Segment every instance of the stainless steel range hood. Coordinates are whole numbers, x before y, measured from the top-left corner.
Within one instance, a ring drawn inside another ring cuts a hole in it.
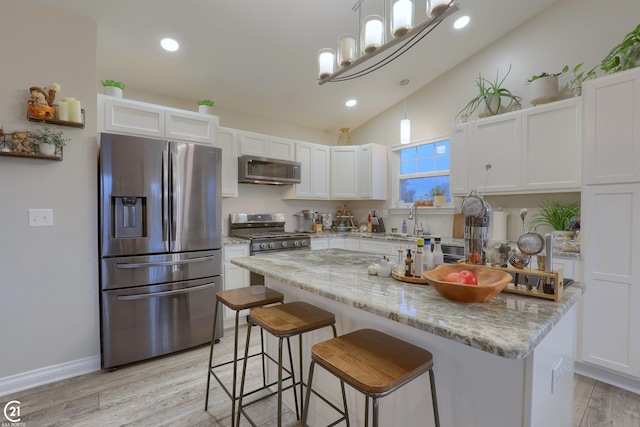
[[[238,182],[243,183],[258,184],[279,185],[296,184],[301,182],[301,163],[293,161],[252,156],[246,155],[238,157]]]

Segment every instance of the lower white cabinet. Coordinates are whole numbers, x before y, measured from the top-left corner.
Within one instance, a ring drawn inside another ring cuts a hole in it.
[[[585,186],[582,195],[581,219],[582,229],[581,233],[584,282],[587,286],[583,302],[582,347],[581,355],[584,362],[625,374],[640,379],[640,222],[640,183]]]
[[[335,237],[319,237],[311,238],[311,250],[326,249],[336,248],[339,249],[345,249],[345,238],[340,236]]]
[[[344,249],[349,250],[359,251],[360,249],[360,244],[359,239],[355,238],[345,237],[344,240]]]
[[[243,288],[250,286],[250,274],[249,270],[242,268],[231,263],[232,259],[236,258],[250,256],[249,245],[225,245],[223,249],[224,263],[224,290]],[[224,306],[224,311],[223,316],[224,322],[224,327],[227,328],[234,326],[235,322],[235,312]],[[248,314],[249,310],[244,310],[240,314],[242,320]]]

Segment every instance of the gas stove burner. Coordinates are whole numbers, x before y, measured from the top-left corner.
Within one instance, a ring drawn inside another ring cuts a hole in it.
[[[310,238],[308,234],[297,232],[287,232],[284,228],[284,214],[230,214],[230,231],[232,236],[250,239],[250,251],[251,255],[262,253],[280,252],[294,250],[306,250],[310,249]]]

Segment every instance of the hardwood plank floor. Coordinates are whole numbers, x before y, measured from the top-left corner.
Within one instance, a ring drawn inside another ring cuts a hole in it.
[[[173,355],[121,367],[113,372],[97,372],[34,388],[0,398],[2,405],[10,400],[19,400],[21,404],[21,420],[28,427],[62,426],[66,427],[127,426],[165,426],[224,427],[231,426],[231,406],[229,398],[217,382],[212,377],[208,411],[204,412],[209,346],[205,345]],[[576,374],[574,385],[574,427],[640,427],[640,396],[630,392]],[[272,426],[276,424],[276,402],[274,397],[251,406],[248,410],[258,426]],[[213,354],[217,360],[231,360],[233,349],[233,332],[228,330]],[[261,384],[259,359],[255,357],[250,364],[248,388]],[[294,412],[285,409],[283,425],[298,426]],[[220,374],[224,383],[231,387],[232,370],[229,364]],[[259,334],[252,334],[252,352],[259,348]],[[244,345],[244,327],[239,342]],[[250,425],[243,418],[240,426]],[[238,381],[242,372],[239,366]]]

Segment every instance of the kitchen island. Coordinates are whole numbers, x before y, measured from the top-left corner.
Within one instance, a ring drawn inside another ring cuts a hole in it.
[[[304,300],[333,312],[336,316],[339,334],[366,327],[380,330],[427,349],[433,353],[438,397],[442,425],[446,427],[473,426],[570,426],[572,417],[575,304],[581,297],[584,288],[578,283],[566,289],[562,300],[558,302],[511,294],[501,294],[484,304],[468,304],[453,302],[440,297],[430,286],[410,284],[393,279],[367,275],[367,265],[380,261],[379,256],[337,249],[284,252],[257,257],[236,258],[231,263],[265,276],[267,285],[285,294],[285,301]],[[432,418],[429,402],[428,378],[424,377],[416,380],[392,395],[381,400],[381,425],[408,426],[428,424]],[[364,399],[352,390],[348,390],[352,421],[363,422]],[[339,403],[339,386],[332,377],[325,375],[313,383]],[[310,426],[331,422],[333,413],[317,406],[317,398],[312,402]],[[305,340],[303,353],[307,359],[311,344],[331,337],[328,331],[316,331]],[[308,362],[305,358],[305,379]]]

